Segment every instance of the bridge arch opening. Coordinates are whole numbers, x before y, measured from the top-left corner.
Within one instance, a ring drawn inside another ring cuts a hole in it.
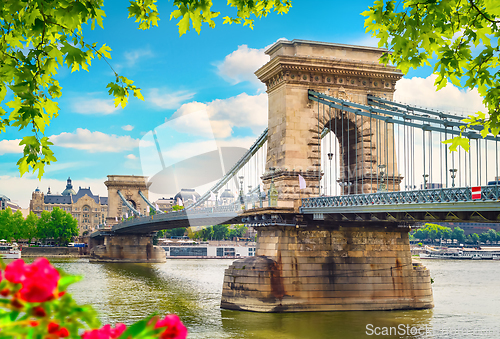
[[[317,134],[319,153],[319,166],[321,170],[321,177],[319,181],[320,195],[325,196],[370,193],[381,191],[398,191],[401,179],[397,170],[397,158],[395,150],[394,128],[392,124],[365,117],[349,112],[320,105],[316,107],[317,115]]]

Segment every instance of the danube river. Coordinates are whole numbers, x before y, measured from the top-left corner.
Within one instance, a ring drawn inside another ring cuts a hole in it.
[[[163,264],[111,264],[89,263],[87,259],[52,259],[53,264],[72,274],[83,275],[83,280],[69,288],[75,299],[82,304],[91,304],[100,314],[103,323],[123,322],[130,324],[154,312],[178,314],[189,330],[189,338],[281,338],[285,339],[314,338],[368,338],[372,337],[387,338],[500,338],[500,261],[459,261],[427,260],[423,262],[432,272],[435,308],[431,310],[383,312],[341,312],[266,314],[220,310],[219,305],[224,271],[233,260],[189,260],[175,259]],[[390,330],[397,331],[395,336],[378,335]]]

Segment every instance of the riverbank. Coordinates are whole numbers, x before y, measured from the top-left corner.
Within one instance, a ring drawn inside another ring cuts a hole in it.
[[[75,258],[90,257],[86,253],[86,248],[64,247],[22,247],[22,257],[36,257],[59,258]]]

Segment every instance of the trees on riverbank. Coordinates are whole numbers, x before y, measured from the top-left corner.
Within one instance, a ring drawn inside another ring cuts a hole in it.
[[[56,207],[51,212],[43,211],[39,219],[34,213],[30,213],[25,219],[20,210],[13,213],[10,208],[0,212],[0,239],[4,239],[9,242],[14,241],[19,242],[21,239],[26,240],[30,243],[34,240],[46,241],[48,239],[54,239],[59,244],[66,244],[70,242],[73,237],[78,236],[78,227],[77,220],[73,218],[70,214]]]
[[[230,225],[225,224],[219,225],[205,227],[199,230],[194,232],[192,228],[177,228],[169,230],[163,230],[158,232],[157,237],[160,238],[169,238],[173,236],[182,236],[187,235],[191,239],[199,239],[204,241],[211,240],[230,240],[234,238],[240,238],[244,236],[247,232],[248,228],[243,225]]]
[[[459,227],[455,227],[453,230],[449,227],[428,223],[422,228],[420,228],[410,234],[415,238],[422,241],[426,240],[432,242],[443,240],[455,240],[459,243],[474,244],[485,243],[498,244],[500,241],[500,232],[496,232],[495,230],[491,229],[478,235],[477,233],[473,233],[466,236],[464,230]]]

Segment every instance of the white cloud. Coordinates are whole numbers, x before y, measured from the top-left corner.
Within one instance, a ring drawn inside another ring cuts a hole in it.
[[[224,99],[217,99],[208,103],[192,102],[182,105],[174,114],[172,118],[186,115],[200,111],[206,111],[208,115],[214,135],[218,138],[226,138],[231,135],[233,127],[250,127],[254,133],[259,134],[264,130],[267,125],[267,94],[263,93],[253,96],[243,93],[237,96]],[[189,121],[187,126],[177,126],[180,131],[187,128],[194,130],[205,127],[197,126],[197,121]],[[203,134],[208,131],[200,130],[199,133]],[[182,123],[187,124],[187,119],[183,119]],[[174,119],[173,124],[177,123]]]
[[[125,156],[127,159],[134,160],[138,158],[133,154],[129,154]]]
[[[373,37],[367,34],[366,34],[361,37],[348,42],[348,44],[358,46],[377,47],[378,47],[378,45],[379,39]]]
[[[434,82],[437,76],[431,75],[425,78],[414,77],[410,79],[403,78],[396,83],[396,91],[394,96],[395,100],[409,104],[416,105],[427,108],[444,110],[465,116],[481,110],[485,113],[486,109],[482,103],[482,98],[476,89],[470,90],[463,90],[449,83],[438,92],[434,86]]]
[[[16,139],[12,140],[1,140],[0,143],[0,155],[2,155],[8,153],[22,153],[23,151],[23,147],[19,145],[20,140],[22,139]]]
[[[183,91],[170,92],[165,89],[154,88],[149,91],[149,93],[147,96],[147,100],[160,108],[165,109],[174,109],[179,107],[182,102],[189,100],[193,98],[195,94],[187,91],[181,90]]]
[[[2,193],[8,197],[23,208],[28,208],[31,197],[31,193],[38,187],[45,194],[50,186],[52,193],[61,193],[65,188],[66,184],[66,180],[48,179],[43,178],[41,181],[37,179],[36,175],[30,174],[26,174],[22,177],[11,175],[0,175],[0,187],[2,187]],[[73,178],[73,187],[77,192],[79,186],[84,187],[90,187],[94,195],[106,196],[108,195],[106,186],[104,184],[105,178],[100,179],[78,178]]]
[[[216,66],[218,70],[218,74],[231,84],[237,84],[246,81],[256,84],[260,86],[265,86],[257,78],[254,74],[255,71],[269,61],[269,56],[264,53],[266,48],[258,49],[249,48],[247,45],[239,45],[238,49],[225,57],[224,61],[217,63]]]
[[[130,136],[125,136],[109,135],[98,131],[92,132],[87,129],[78,128],[74,133],[69,133],[65,132],[58,135],[50,136],[50,140],[57,146],[68,148],[73,148],[88,151],[92,153],[99,152],[121,152],[126,150],[130,150],[138,146],[140,140],[131,138]]]
[[[115,106],[112,99],[93,99],[89,98],[79,97],[74,100],[73,104],[73,108],[74,112],[82,114],[100,114],[105,115],[112,114],[120,108]]]
[[[213,143],[210,139],[203,141],[178,143],[173,147],[166,150],[162,150],[162,156],[170,162],[174,163],[180,159],[182,160],[206,153],[214,150]],[[249,137],[237,138],[239,137],[216,141],[216,147],[234,147],[249,148],[255,142],[256,138],[255,136],[247,136]]]
[[[134,128],[134,126],[130,125],[124,125],[126,126],[122,126],[121,128],[126,131],[132,131]]]
[[[126,60],[128,68],[129,67],[133,67],[139,60],[143,60],[147,58],[152,57],[154,56],[153,52],[148,48],[144,49],[142,49],[129,51],[124,53],[124,56]]]

